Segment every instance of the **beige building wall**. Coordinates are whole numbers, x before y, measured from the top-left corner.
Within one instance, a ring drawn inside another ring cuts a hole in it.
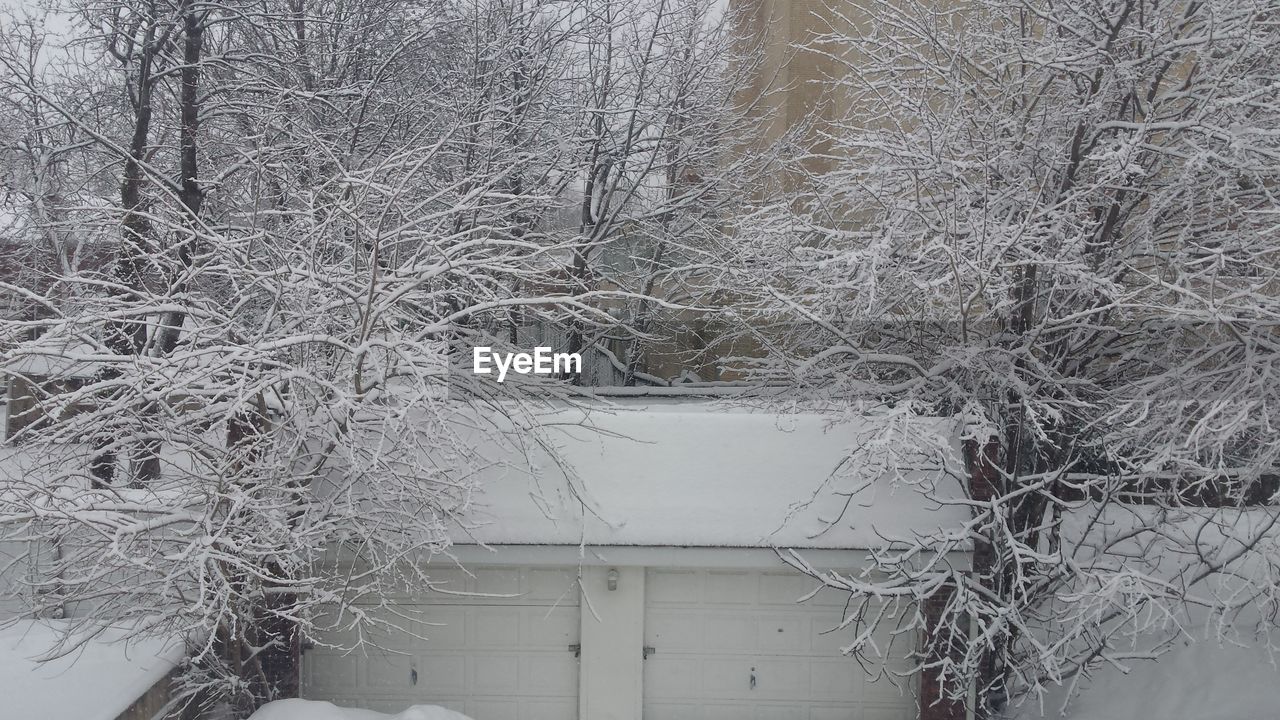
[[[803,128],[802,143],[817,154],[829,152],[830,148],[822,136],[832,129],[832,123],[846,116],[852,109],[849,99],[832,84],[857,65],[857,54],[850,44],[835,39],[864,31],[869,20],[866,8],[854,0],[730,0],[730,6],[736,13],[744,50],[751,52],[758,47],[763,57],[756,82],[746,91],[756,96],[743,101],[760,98],[757,115],[766,126],[765,141],[775,141],[789,130]],[[797,170],[817,173],[830,169],[830,163],[811,157]]]

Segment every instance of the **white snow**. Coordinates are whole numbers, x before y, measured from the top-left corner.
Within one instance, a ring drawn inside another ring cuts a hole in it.
[[[75,378],[92,378],[101,367],[94,348],[81,340],[61,336],[57,332],[46,335],[35,341],[25,344],[17,351],[9,353],[9,357],[0,368],[7,374],[36,377]]]
[[[1276,507],[1168,509],[1145,506],[1110,506],[1101,514],[1084,504],[1069,516],[1065,535],[1075,542],[1089,518],[1097,517],[1099,525],[1108,528],[1108,555],[1082,551],[1076,558],[1090,569],[1126,570],[1135,579],[1159,580],[1180,588],[1203,570],[1205,563],[1223,563],[1227,570],[1188,588],[1187,595],[1197,602],[1174,605],[1153,601],[1148,626],[1114,638],[1112,653],[1155,651],[1177,630],[1167,651],[1154,660],[1136,658],[1092,668],[1088,677],[1078,679],[1078,694],[1070,698],[1071,682],[1049,687],[1041,702],[1031,697],[1012,714],[1019,719],[1062,718],[1069,720],[1128,720],[1146,717],[1197,720],[1273,720],[1280,715],[1280,669],[1269,647],[1276,640],[1257,634],[1270,632],[1272,621],[1262,616],[1276,584],[1276,560],[1280,555],[1280,528],[1274,524]],[[1087,616],[1090,603],[1111,608],[1120,604],[1100,591],[1072,600]],[[1232,624],[1218,637],[1220,614],[1206,609],[1215,602],[1244,603],[1228,613]],[[1232,560],[1244,547],[1256,545],[1256,551]],[[1259,592],[1257,603],[1247,600]]]
[[[922,454],[920,468],[895,477],[842,465],[853,447],[881,441],[884,421],[871,417],[857,422],[833,423],[829,416],[736,411],[679,403],[596,411],[565,411],[541,419],[556,456],[572,470],[567,474],[543,448],[534,449],[532,465],[510,456],[488,458],[495,466],[483,474],[471,517],[471,538],[486,544],[521,544],[824,548],[873,548],[923,532],[957,526],[969,517],[963,505],[940,505],[920,490],[937,483],[933,498],[957,498],[962,492],[954,477],[941,471],[943,461]],[[915,431],[938,436],[940,445],[953,453],[954,424],[930,419],[915,421]]]
[[[472,720],[463,714],[434,705],[415,705],[399,713],[391,715],[369,710],[340,707],[328,702],[292,699],[270,702],[251,715],[249,720]]]
[[[1261,644],[1243,648],[1201,640],[1181,644],[1155,662],[1133,662],[1127,675],[1112,666],[1097,670],[1068,708],[1064,717],[1060,712],[1066,688],[1056,688],[1045,696],[1043,717],[1073,720],[1133,720],[1137,718],[1184,718],[1188,720],[1275,720],[1280,706],[1280,674]],[[1018,715],[1025,720],[1042,718],[1039,708],[1027,706]]]
[[[73,645],[57,645],[70,621],[44,620],[20,620],[0,628],[0,695],[4,717],[29,719],[113,720],[151,687],[175,668],[185,654],[182,642],[155,639],[122,643],[123,631],[110,627],[94,638],[73,634]],[[37,659],[59,654],[60,648],[68,653],[41,664]]]

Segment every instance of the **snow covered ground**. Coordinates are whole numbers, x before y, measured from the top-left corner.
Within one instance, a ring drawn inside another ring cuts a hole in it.
[[[1043,716],[1032,700],[1014,715],[1021,720],[1037,720],[1042,717],[1075,720],[1136,720],[1140,718],[1166,718],[1170,720],[1276,720],[1280,715],[1280,673],[1264,648],[1227,646],[1204,640],[1178,646],[1155,662],[1134,662],[1127,675],[1114,667],[1096,671],[1092,679],[1082,684],[1082,689],[1063,715],[1061,711],[1067,688],[1057,688],[1044,699]]]
[[[1158,652],[1169,643],[1156,660],[1127,659],[1093,668],[1089,677],[1079,678],[1073,699],[1070,684],[1050,688],[1042,699],[1030,698],[1010,714],[1020,720],[1066,717],[1070,720],[1131,720],[1150,717],[1177,720],[1275,720],[1280,717],[1280,654],[1268,650],[1277,646],[1272,617],[1277,580],[1280,576],[1280,527],[1275,522],[1275,508],[1174,508],[1116,505],[1097,517],[1109,529],[1107,554],[1081,548],[1075,558],[1091,570],[1108,569],[1131,579],[1130,588],[1150,582],[1152,598],[1141,618],[1129,626],[1135,629],[1112,636],[1112,650],[1121,656],[1126,652]],[[1091,607],[1099,616],[1123,602],[1119,594],[1091,586],[1092,590],[1070,600],[1086,617]],[[1075,540],[1082,536],[1082,526],[1095,513],[1087,511],[1071,515],[1065,535]],[[1185,605],[1162,600],[1160,587],[1187,587]],[[1228,570],[1193,583],[1208,563],[1222,563]],[[1227,624],[1220,613],[1210,608],[1232,607]],[[1243,547],[1256,545],[1257,551],[1237,557]]]
[[[73,644],[58,645],[71,621],[47,620],[21,620],[0,629],[0,716],[17,719],[113,720],[157,682],[166,676],[182,659],[185,650],[181,643],[155,639],[125,643],[120,641],[124,631],[109,628],[96,638],[86,640],[83,635],[72,635]],[[67,654],[40,665],[39,658],[57,655],[63,650]]]
[[[390,715],[369,710],[340,707],[328,702],[290,699],[272,702],[265,705],[251,716],[249,720],[472,720],[463,714],[434,705],[416,705],[394,715]]]

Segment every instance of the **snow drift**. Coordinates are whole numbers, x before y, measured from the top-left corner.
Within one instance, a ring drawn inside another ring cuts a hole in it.
[[[415,705],[399,713],[391,715],[370,710],[340,707],[328,702],[293,699],[288,699],[267,703],[251,716],[249,720],[472,720],[463,714],[436,705]]]

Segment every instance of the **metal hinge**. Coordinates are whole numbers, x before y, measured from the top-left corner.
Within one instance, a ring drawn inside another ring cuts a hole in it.
[[[652,654],[656,653],[656,648],[652,646],[643,646],[643,659],[647,659]]]
[[[576,643],[568,645],[568,649],[574,653],[575,658],[580,658],[581,652],[581,644]]]

